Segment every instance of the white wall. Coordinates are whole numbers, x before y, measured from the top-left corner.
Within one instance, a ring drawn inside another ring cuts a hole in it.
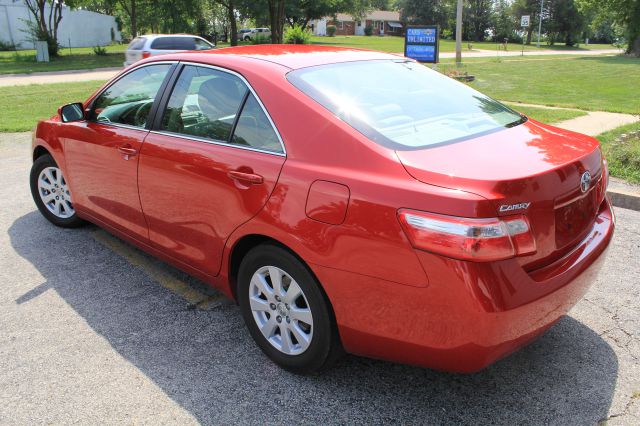
[[[122,40],[114,18],[115,17],[82,10],[72,10],[63,6],[62,19],[58,28],[58,42],[65,47],[78,47],[103,46],[111,43],[111,29],[113,28],[116,42]],[[0,0],[0,40],[18,45],[18,49],[33,49],[33,44],[29,40],[29,35],[25,32],[28,27],[24,21],[34,21],[33,17],[22,1]]]

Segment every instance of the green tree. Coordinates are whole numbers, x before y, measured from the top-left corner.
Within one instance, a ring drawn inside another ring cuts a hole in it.
[[[53,0],[23,0],[26,6],[35,19],[32,36],[37,40],[47,41],[48,51],[50,56],[58,56],[59,46],[57,39],[57,34],[59,25],[62,19],[62,9],[64,5],[74,7],[76,3],[71,0],[65,2]]]
[[[492,0],[468,0],[464,3],[463,16],[463,37],[465,40],[480,41],[484,40],[487,32],[491,25],[492,15]]]
[[[595,9],[597,22],[610,21],[617,25],[621,28],[627,43],[627,47],[626,52],[640,57],[640,0],[579,0],[578,7],[583,10],[588,9]]]
[[[557,41],[562,41],[568,46],[573,46],[580,38],[585,28],[585,18],[579,10],[574,0],[547,0],[545,11],[547,15],[543,25],[550,44],[554,44]]]

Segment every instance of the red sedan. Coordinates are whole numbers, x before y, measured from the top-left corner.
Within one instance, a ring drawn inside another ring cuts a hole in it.
[[[598,142],[593,138],[538,123],[470,88],[410,60],[390,54],[328,47],[261,45],[202,52],[171,54],[142,61],[118,74],[85,102],[63,106],[55,117],[39,123],[34,137],[31,188],[37,208],[55,225],[72,228],[88,220],[210,284],[238,302],[249,331],[262,350],[279,365],[296,372],[318,371],[330,365],[342,351],[451,371],[475,371],[514,351],[548,329],[576,303],[594,280],[614,231],[614,217],[606,193],[608,170]]]

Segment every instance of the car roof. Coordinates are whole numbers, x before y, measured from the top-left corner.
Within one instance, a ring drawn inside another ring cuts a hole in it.
[[[392,54],[368,50],[316,45],[308,45],[260,44],[258,45],[240,46],[204,51],[185,52],[180,54],[168,55],[163,55],[163,59],[194,60],[200,62],[214,64],[216,55],[232,55],[259,61],[265,61],[281,65],[290,69],[296,69],[327,64],[358,61],[399,59],[404,57],[399,54]]]
[[[166,37],[192,37],[201,38],[200,36],[189,34],[147,34],[138,36],[140,38],[146,38],[150,39]]]

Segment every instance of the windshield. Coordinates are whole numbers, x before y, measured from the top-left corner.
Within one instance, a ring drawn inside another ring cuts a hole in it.
[[[385,60],[341,63],[299,69],[288,74],[287,78],[296,87],[373,141],[392,149],[403,150],[419,149],[436,145],[455,142],[489,133],[525,122],[525,118],[511,109],[465,85],[417,63],[404,60]]]

